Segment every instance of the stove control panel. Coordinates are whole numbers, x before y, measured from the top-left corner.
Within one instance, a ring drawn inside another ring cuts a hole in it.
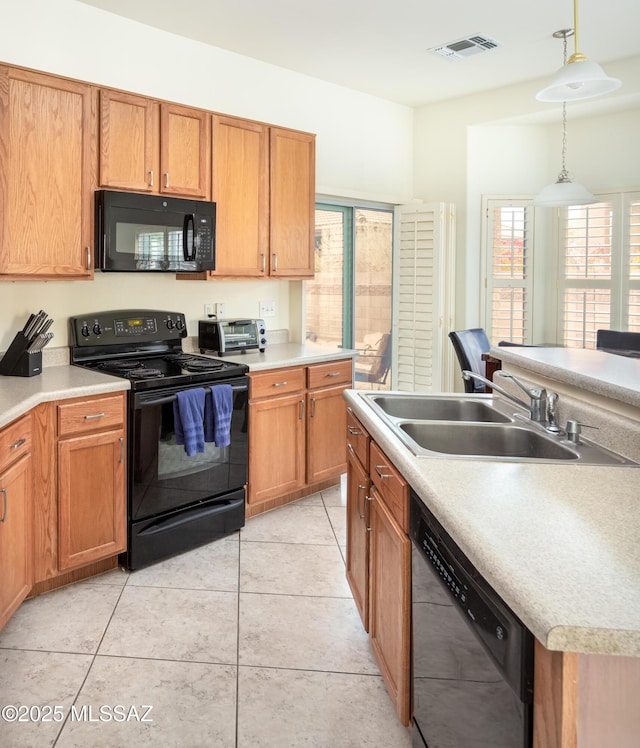
[[[166,341],[176,341],[187,336],[186,319],[182,313],[150,310],[119,310],[111,312],[100,312],[82,315],[70,319],[72,345],[77,347],[119,345],[141,341],[147,343]]]

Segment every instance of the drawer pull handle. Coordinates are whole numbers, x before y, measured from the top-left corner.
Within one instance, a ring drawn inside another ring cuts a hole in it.
[[[375,465],[375,470],[377,474],[381,479],[386,479],[391,478],[394,476],[392,474],[384,473],[380,472],[384,469],[388,469],[386,465]]]
[[[101,418],[105,416],[105,413],[100,413],[96,414],[84,415],[85,420],[92,420]]]
[[[122,464],[124,463],[124,437],[120,437],[119,439],[120,445],[120,456],[119,463]]]
[[[340,376],[340,372],[338,371],[334,372],[330,372],[325,375],[328,377],[336,377]]]
[[[3,497],[3,511],[2,516],[0,519],[0,523],[4,523],[6,519],[7,507],[7,501],[6,488],[0,488],[0,492],[2,493]]]
[[[288,384],[288,381],[284,381],[280,382],[277,382],[273,384],[273,387],[280,387],[284,386]]]
[[[349,434],[354,436],[357,435],[362,435],[362,431],[361,431],[355,427],[351,426],[348,426],[348,430]]]
[[[20,438],[18,441],[11,445],[10,444],[10,449],[17,449],[19,448],[26,443],[26,438]]]

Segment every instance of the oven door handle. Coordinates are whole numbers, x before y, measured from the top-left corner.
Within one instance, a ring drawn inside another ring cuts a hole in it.
[[[151,400],[145,400],[140,402],[140,406],[152,406],[166,404],[173,402],[178,398],[176,394],[169,395]],[[238,386],[232,386],[232,391],[235,392],[248,391],[248,385],[240,385]]]

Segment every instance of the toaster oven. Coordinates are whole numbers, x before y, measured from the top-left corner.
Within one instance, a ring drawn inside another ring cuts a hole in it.
[[[263,320],[259,319],[216,320],[199,320],[198,333],[198,345],[201,353],[211,351],[220,355],[251,350],[265,351],[267,341],[266,336],[266,328]]]

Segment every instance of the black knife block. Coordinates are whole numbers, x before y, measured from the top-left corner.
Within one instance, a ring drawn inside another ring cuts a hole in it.
[[[22,332],[18,332],[5,354],[0,362],[0,375],[29,377],[37,375],[42,372],[42,351],[29,352],[27,349],[31,342],[24,336]]]

